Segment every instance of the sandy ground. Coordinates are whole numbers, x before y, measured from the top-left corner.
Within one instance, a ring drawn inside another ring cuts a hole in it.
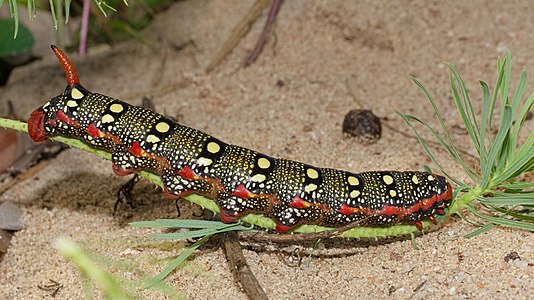
[[[277,156],[357,172],[372,170],[421,170],[429,161],[416,141],[401,134],[407,128],[392,110],[396,109],[432,120],[433,112],[416,86],[409,81],[408,76],[418,77],[435,97],[457,144],[466,152],[473,152],[450,97],[445,61],[454,63],[467,83],[476,104],[480,98],[479,78],[493,85],[496,74],[496,57],[511,49],[517,75],[523,67],[534,73],[534,7],[526,1],[446,1],[288,1],[283,4],[272,36],[256,63],[244,70],[241,65],[247,53],[254,45],[264,23],[265,11],[231,53],[210,74],[204,72],[234,28],[248,13],[254,1],[187,1],[178,3],[160,15],[144,33],[151,43],[133,41],[114,47],[96,47],[83,60],[73,56],[81,82],[88,88],[139,105],[143,97],[151,97],[158,111],[227,141]],[[271,299],[290,299],[437,298],[530,298],[534,287],[534,239],[531,232],[498,228],[471,239],[462,237],[476,228],[459,219],[451,219],[440,229],[417,239],[418,250],[407,240],[373,242],[329,240],[309,245],[247,247],[245,254],[253,271]],[[148,239],[149,230],[129,227],[126,222],[176,217],[174,202],[166,200],[146,181],[135,188],[138,207],[123,207],[116,216],[112,211],[117,189],[128,179],[113,176],[109,163],[77,150],[67,150],[32,177],[19,183],[0,196],[0,201],[11,200],[24,206],[24,229],[16,234],[9,251],[0,265],[0,298],[5,299],[50,299],[51,292],[37,288],[54,280],[64,285],[54,299],[78,299],[84,296],[80,275],[52,246],[59,236],[69,237],[92,252],[119,278],[138,281],[156,274],[185,247],[185,242],[164,243]],[[246,299],[229,271],[222,249],[213,244],[202,248],[187,265],[167,278],[165,282],[178,291],[175,296],[193,299]],[[15,71],[8,86],[1,89],[1,107],[8,100],[15,101],[19,115],[26,115],[62,90],[65,84],[61,69],[51,54],[43,60]],[[383,138],[376,144],[365,146],[340,134],[344,114],[355,108],[371,108],[384,122]],[[453,175],[466,179],[459,167],[448,163],[444,152],[434,149]],[[155,290],[136,291],[137,298],[164,299],[166,295]],[[288,266],[292,248],[300,249],[303,262],[300,266]],[[183,202],[181,218],[189,218],[197,209]],[[522,259],[505,262],[503,257],[515,250]],[[534,126],[532,119],[527,126],[531,131]]]

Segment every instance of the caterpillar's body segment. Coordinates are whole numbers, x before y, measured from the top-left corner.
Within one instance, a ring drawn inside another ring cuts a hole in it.
[[[76,137],[94,146],[112,152],[113,172],[122,176],[143,169],[160,175],[165,187],[164,193],[167,198],[175,198],[192,193],[200,194],[215,200],[220,208],[221,219],[225,222],[233,222],[242,215],[251,212],[262,213],[274,218],[277,232],[286,232],[303,223],[331,226],[338,226],[357,221],[369,226],[385,226],[398,223],[412,223],[421,229],[421,219],[434,220],[433,214],[442,214],[451,201],[452,189],[444,177],[422,172],[396,172],[392,171],[355,173],[332,169],[320,168],[298,162],[271,157],[252,150],[225,143],[205,133],[179,124],[159,114],[100,94],[92,93],[81,86],[70,62],[57,48],[53,47],[67,74],[68,85],[64,92],[33,112],[28,122],[30,136],[36,141],[41,141],[52,135]]]

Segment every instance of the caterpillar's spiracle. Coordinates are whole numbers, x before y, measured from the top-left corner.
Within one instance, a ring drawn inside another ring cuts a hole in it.
[[[68,84],[64,92],[33,112],[28,122],[29,134],[34,141],[44,141],[48,136],[59,135],[78,138],[91,145],[109,151],[112,155],[113,170],[119,177],[141,170],[146,170],[160,175],[164,185],[164,193],[167,198],[176,198],[192,193],[199,194],[215,200],[219,207],[222,222],[234,222],[242,215],[252,212],[268,215],[276,222],[276,230],[281,233],[289,231],[304,223],[338,227],[355,221],[367,226],[387,226],[399,223],[411,223],[421,229],[424,218],[435,222],[434,214],[442,214],[451,201],[452,189],[444,177],[424,172],[408,172],[386,171],[355,173],[333,169],[316,167],[299,162],[273,157],[241,147],[225,143],[203,132],[177,123],[166,117],[146,109],[128,104],[116,99],[89,91],[81,86],[73,66],[67,57],[57,47],[51,46],[65,70]]]

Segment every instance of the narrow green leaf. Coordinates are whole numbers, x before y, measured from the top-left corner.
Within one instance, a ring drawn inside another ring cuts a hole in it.
[[[500,187],[507,190],[523,190],[534,189],[534,182],[512,182],[510,183],[504,183],[499,185],[499,187]]]
[[[67,24],[69,20],[70,16],[70,10],[71,0],[65,0],[65,24]]]
[[[490,102],[489,95],[489,89],[486,83],[482,81],[480,81],[483,93],[482,110],[482,115],[480,128],[479,135],[481,144],[480,145],[480,153],[479,151],[480,159],[480,165],[483,179],[482,182],[486,182],[491,174],[492,169],[493,165],[488,162],[488,155],[486,149],[485,142],[486,138],[485,134],[488,126],[489,126],[488,118],[492,118],[489,114],[490,111],[489,106]]]
[[[507,136],[512,122],[511,115],[511,109],[509,106],[505,106],[504,111],[501,118],[498,132],[495,139],[494,143],[491,144],[487,164],[489,165],[486,171],[483,175],[483,179],[481,183],[481,188],[486,188],[487,184],[490,182],[492,173],[491,172],[492,167],[496,164],[496,160],[503,146],[504,141]]]
[[[453,99],[457,108],[461,118],[465,125],[467,131],[470,136],[474,146],[478,153],[480,153],[480,141],[477,135],[477,131],[475,131],[469,118],[460,99],[456,86],[455,79],[452,74],[448,76],[449,78],[451,89],[453,95]]]
[[[217,221],[197,220],[190,220],[168,219],[160,219],[153,221],[147,221],[133,222],[129,224],[136,227],[159,228],[199,228],[197,229],[211,228],[218,229],[227,227],[229,224]],[[248,228],[247,226],[243,228]]]
[[[36,14],[35,1],[36,0],[27,0],[27,6],[28,16],[29,20],[34,20]],[[1,7],[1,3],[0,5]]]
[[[463,101],[463,105],[462,106],[466,113],[465,115],[468,117],[466,124],[470,124],[469,126],[470,130],[472,130],[475,135],[480,132],[478,123],[476,119],[475,113],[470,100],[467,90],[463,81],[458,71],[452,64],[448,64],[450,70],[453,74],[457,82],[461,92]],[[479,141],[478,145],[483,144],[484,141]]]
[[[193,254],[195,250],[205,243],[212,235],[207,235],[202,238],[196,242],[191,246],[187,248],[172,262],[160,273],[156,276],[148,281],[142,288],[148,288],[157,284],[173,271],[189,257]]]
[[[503,62],[499,57],[498,64],[498,75],[495,86],[493,91],[491,103],[490,107],[490,111],[489,115],[493,117],[493,112],[494,110],[497,97],[499,90],[502,84],[503,79],[505,74],[504,72],[505,70],[504,66],[509,63],[506,59]],[[488,129],[490,132],[493,130],[492,123],[492,117],[490,117],[488,121],[489,123]]]
[[[511,133],[511,143],[510,143],[508,152],[511,156],[515,150],[515,146],[517,145],[519,134],[520,129],[522,125],[522,116],[518,113],[520,108],[520,102],[523,96],[527,78],[527,74],[524,69],[521,74],[520,80],[517,88],[514,94],[514,97],[511,104],[512,112],[512,116],[515,120]]]
[[[55,1],[53,0],[49,0],[50,7],[51,12],[55,30],[58,30],[58,21],[56,13],[57,7],[56,9]]]
[[[470,211],[478,217],[487,222],[497,225],[506,226],[514,228],[527,230],[532,231],[534,230],[534,224],[525,222],[506,219],[505,220],[504,216],[498,217],[494,217],[482,214],[471,206],[467,206]]]
[[[463,164],[463,161],[459,155],[455,157],[456,152],[452,151],[441,137],[431,128],[424,122],[415,117],[411,115],[406,115],[396,111],[412,130],[416,137],[419,142],[433,163],[438,167],[441,172],[454,182],[459,185],[462,183],[459,180],[448,174],[441,166],[437,161],[418,132],[415,128],[411,123],[410,120],[414,120],[422,124],[428,128],[432,133],[441,145],[446,149],[449,154],[461,164],[468,175],[474,175],[474,172],[467,167],[467,165]],[[472,176],[472,181],[476,182],[476,178]]]
[[[471,238],[481,234],[495,227],[495,224],[488,223],[490,224],[486,224],[478,229],[468,234],[464,235],[465,238]]]
[[[18,9],[16,0],[9,0],[9,4],[11,17],[13,17],[15,25],[14,36],[13,38],[16,39],[17,37],[19,25],[19,20]]]
[[[136,227],[159,228],[223,228],[229,225],[221,222],[201,220],[189,220],[167,219],[160,219],[153,221],[147,221],[133,222],[129,224]]]
[[[210,228],[194,230],[183,232],[174,233],[170,233],[150,234],[149,236],[156,239],[171,240],[185,239],[190,238],[203,237],[203,236],[216,234],[231,231],[247,231],[251,228],[244,227],[239,225],[231,224],[225,227],[221,228]]]

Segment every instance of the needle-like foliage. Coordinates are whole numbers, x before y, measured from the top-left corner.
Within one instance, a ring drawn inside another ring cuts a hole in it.
[[[431,95],[417,79],[412,78],[432,105],[441,126],[441,135],[420,118],[398,112],[412,130],[430,158],[447,177],[458,185],[454,194],[459,195],[449,209],[449,214],[458,213],[459,209],[466,207],[483,222],[478,224],[481,228],[468,236],[473,236],[498,225],[530,230],[534,230],[534,182],[528,180],[528,172],[534,171],[534,130],[527,134],[522,131],[525,121],[534,101],[534,93],[524,100],[524,94],[527,77],[526,71],[522,72],[519,82],[512,95],[510,90],[512,61],[509,51],[503,60],[498,59],[498,76],[492,92],[487,84],[481,80],[482,98],[481,116],[477,116],[467,89],[458,71],[453,65],[449,64],[451,89],[454,102],[471,140],[472,144],[478,155],[478,166],[471,166],[462,158],[445,124],[441,113]],[[468,184],[461,181],[448,173],[436,160],[416,128],[417,123],[421,124],[429,130],[438,142],[454,161],[461,166],[472,182]],[[479,205],[470,204],[474,200],[478,200]]]

